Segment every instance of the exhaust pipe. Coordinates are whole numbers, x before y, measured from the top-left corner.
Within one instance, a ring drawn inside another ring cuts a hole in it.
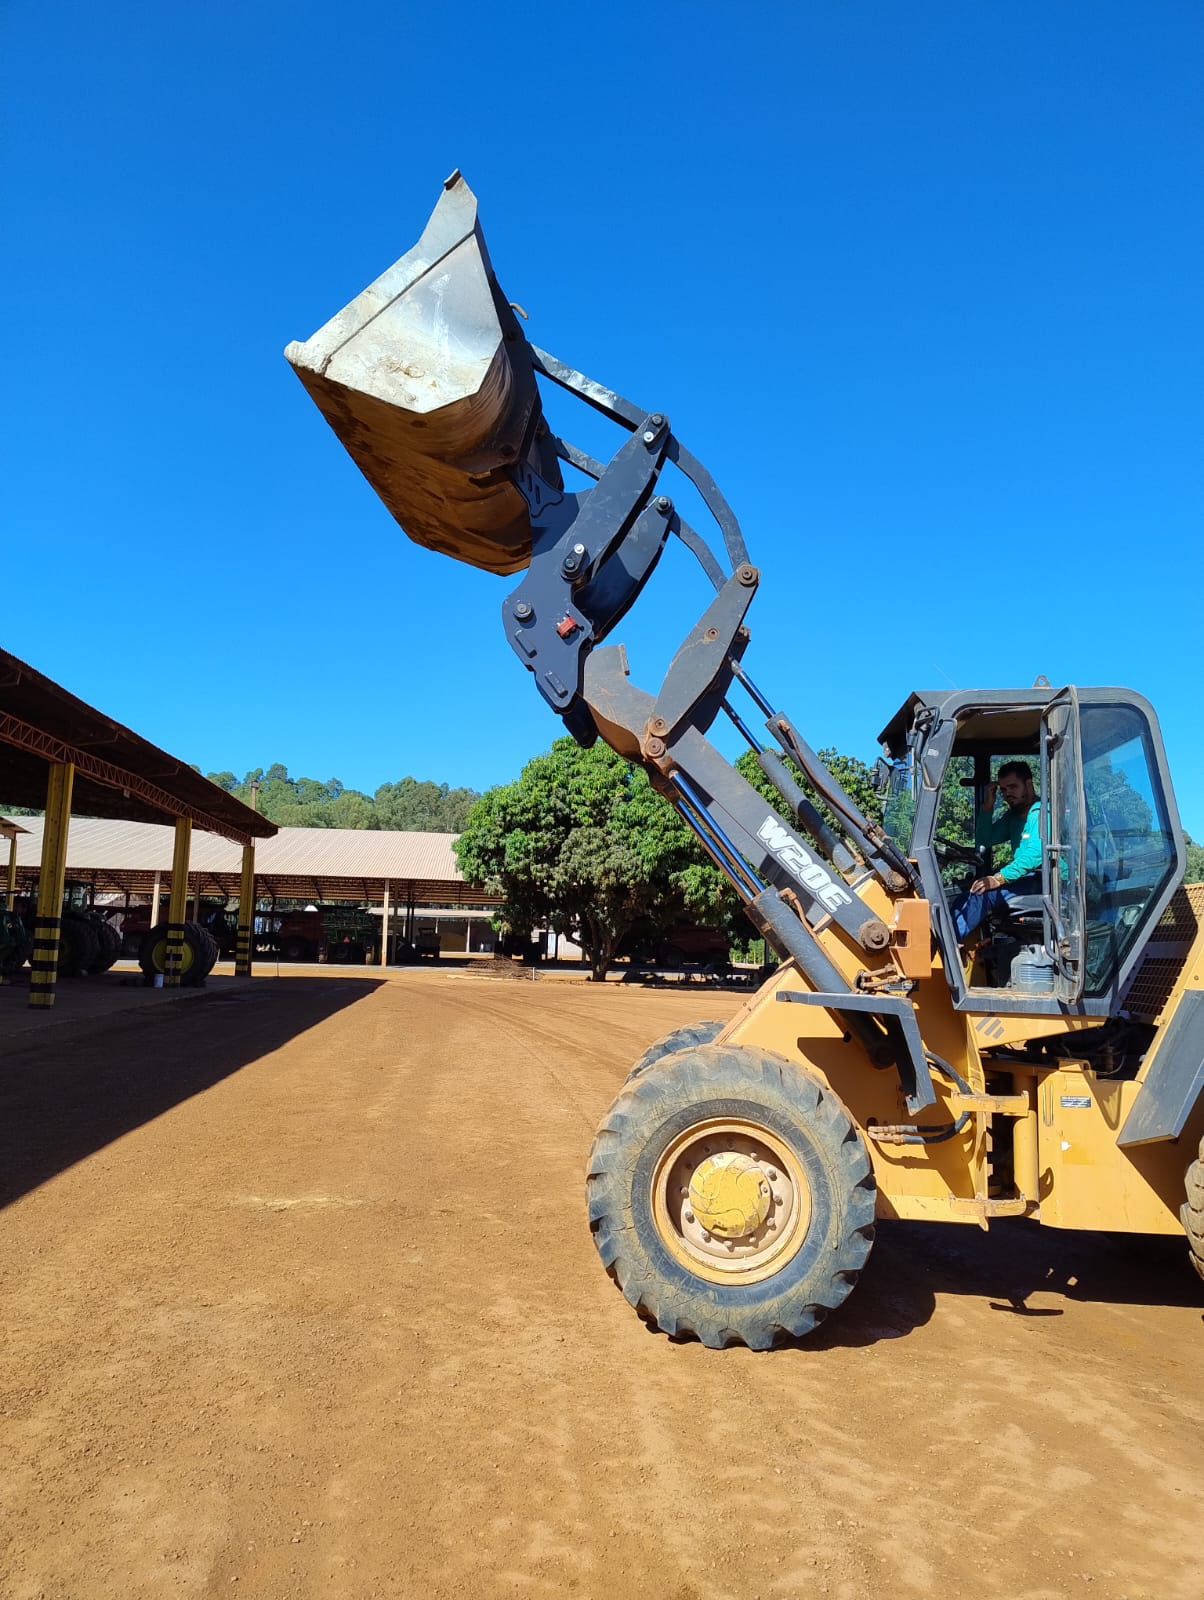
[[[528,346],[516,316],[497,285],[479,226],[476,197],[457,171],[450,177],[418,244],[307,340],[290,343],[284,354],[341,442],[405,534],[419,544],[495,574],[511,574],[529,565],[533,535],[527,500],[516,486],[516,475],[533,470],[553,492],[562,489],[560,469],[542,410]]]

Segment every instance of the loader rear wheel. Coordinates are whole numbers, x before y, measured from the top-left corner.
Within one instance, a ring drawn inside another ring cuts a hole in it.
[[[777,1339],[806,1335],[849,1295],[872,1248],[876,1188],[868,1151],[846,1108],[827,1086],[800,1066],[764,1051],[707,1043],[675,1053],[627,1082],[598,1129],[590,1157],[586,1191],[593,1239],[608,1273],[640,1314],[670,1336],[692,1336],[713,1349],[736,1343],[767,1350]]]
[[[1185,1177],[1187,1196],[1180,1213],[1189,1244],[1189,1258],[1197,1273],[1204,1279],[1204,1138],[1201,1139],[1199,1158],[1188,1165]]]
[[[625,1082],[629,1083],[652,1065],[667,1056],[689,1048],[711,1043],[727,1024],[717,1021],[705,1021],[675,1029],[653,1043],[636,1062],[628,1074]]]

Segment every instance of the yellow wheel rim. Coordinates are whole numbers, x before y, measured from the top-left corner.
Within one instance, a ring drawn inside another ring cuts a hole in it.
[[[807,1237],[812,1215],[811,1190],[797,1156],[775,1133],[746,1119],[716,1119],[695,1124],[671,1143],[658,1162],[652,1185],[652,1216],[661,1241],[680,1264],[706,1281],[725,1284],[758,1282],[777,1273],[795,1256]]]
[[[156,941],[152,948],[151,959],[153,969],[160,973],[167,973],[167,939],[164,935]],[[195,958],[191,945],[186,940],[181,947],[180,974],[184,975],[190,970]]]

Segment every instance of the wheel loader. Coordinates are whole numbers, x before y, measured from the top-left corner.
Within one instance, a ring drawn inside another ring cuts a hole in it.
[[[501,603],[502,631],[545,702],[583,746],[599,738],[647,773],[740,896],[749,919],[782,961],[729,1023],[701,1023],[658,1040],[635,1065],[597,1131],[587,1169],[588,1222],[604,1266],[633,1308],[667,1334],[761,1349],[806,1335],[848,1297],[869,1257],[878,1218],[978,1223],[1015,1216],[1058,1229],[1187,1234],[1190,1261],[1204,1277],[1204,887],[1183,888],[1184,842],[1157,720],[1145,698],[1124,688],[1059,686],[921,691],[911,694],[880,732],[883,821],[867,818],[747,669],[748,614],[760,581],[737,520],[713,479],[659,411],[646,411],[533,344],[490,265],[472,192],[457,172],[449,180],[417,244],[313,335],[285,352],[302,383],[403,532],[420,545],[516,581]],[[1000,765],[1021,760],[1039,781],[1041,867],[1030,894],[1005,897],[974,935],[958,941],[957,878],[981,876],[993,863],[964,842],[967,807],[984,812]],[[674,539],[695,557],[714,592],[654,690],[637,687],[622,643],[608,642]],[[602,461],[553,431],[543,404],[549,385],[617,424],[615,452]],[[772,807],[707,737],[717,718],[727,717],[784,803]],[[671,492],[682,476],[693,483],[709,520],[706,534],[689,522]],[[799,599],[802,636],[823,631],[822,613]]]

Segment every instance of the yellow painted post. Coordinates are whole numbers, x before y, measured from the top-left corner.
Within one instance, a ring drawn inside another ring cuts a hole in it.
[[[176,821],[166,939],[165,972],[165,987],[179,987],[182,975],[188,893],[188,867],[192,826],[191,819],[178,817]]]
[[[236,946],[235,976],[251,976],[252,970],[254,932],[255,888],[254,845],[252,841],[243,847]]]
[[[14,831],[10,841],[6,901],[6,910],[14,910],[16,899],[17,873],[17,836]]]
[[[29,1006],[35,1008],[51,1008],[55,1002],[61,923],[74,769],[72,763],[54,763],[50,765],[43,835],[30,981]]]

